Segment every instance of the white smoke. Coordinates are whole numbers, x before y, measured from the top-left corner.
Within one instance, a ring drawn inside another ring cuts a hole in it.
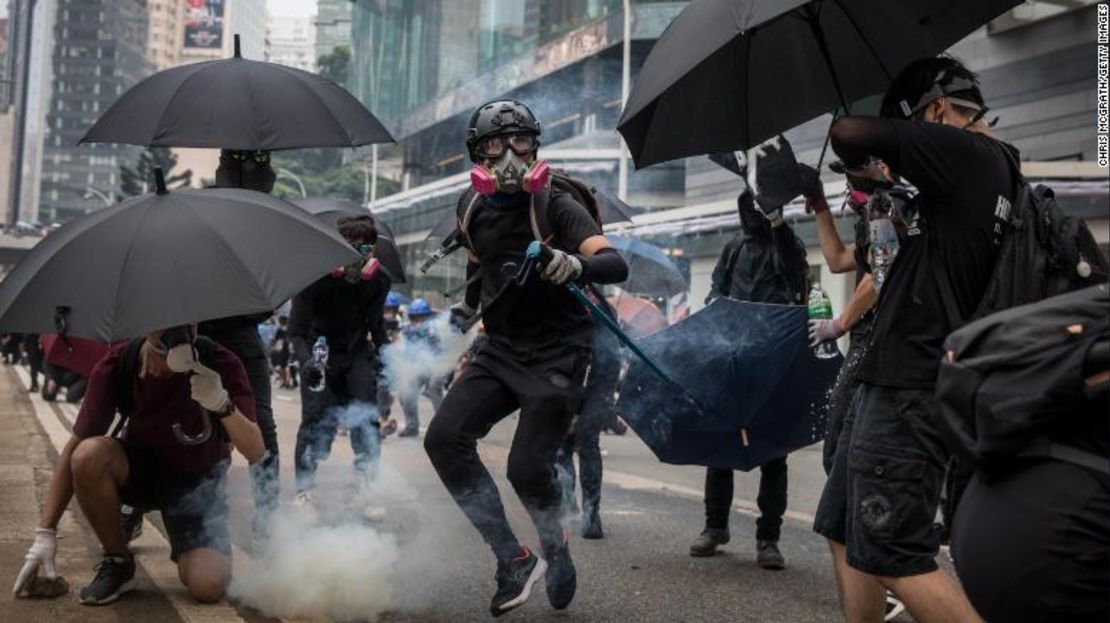
[[[417,391],[422,383],[430,379],[442,378],[454,369],[460,357],[464,354],[470,343],[470,338],[453,327],[447,314],[441,314],[426,322],[428,334],[437,345],[434,346],[423,340],[408,340],[403,332],[391,343],[382,348],[381,354],[383,366],[383,372],[391,391],[404,395]]]

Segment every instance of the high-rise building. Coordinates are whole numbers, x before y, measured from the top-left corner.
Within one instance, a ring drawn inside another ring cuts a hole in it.
[[[266,61],[314,72],[316,63],[315,46],[315,29],[313,16],[278,16],[272,15],[268,18],[266,42]]]
[[[103,111],[125,91],[154,70],[147,57],[148,39],[146,4],[145,0],[57,0],[53,34],[51,94],[47,111],[41,182],[40,218],[47,221],[68,219],[92,209],[112,203],[119,184],[119,164],[137,156],[138,148],[111,144],[78,145],[78,141]]]
[[[352,0],[317,0],[317,14],[315,20],[315,58],[329,54],[337,47],[351,47],[351,37]]]

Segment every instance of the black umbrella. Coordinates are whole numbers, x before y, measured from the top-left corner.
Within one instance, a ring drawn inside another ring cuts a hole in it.
[[[369,210],[350,200],[335,198],[301,198],[291,202],[300,207],[333,227],[337,226],[340,219],[351,216],[373,215]],[[404,265],[391,228],[375,217],[374,222],[379,233],[379,237],[374,249],[374,255],[394,283],[407,283]]]
[[[1018,4],[1021,0],[916,0],[910,3],[879,0],[698,0],[687,6],[662,34],[645,61],[618,125],[637,167],[688,156],[747,149],[819,115],[885,89],[891,79],[912,60],[937,55],[991,19]]]
[[[368,215],[374,218],[375,226],[379,232],[391,238],[396,237],[388,225],[373,215],[369,209],[354,201],[346,199],[330,197],[309,197],[307,198],[290,199],[290,202],[298,206],[312,214],[320,217],[331,224],[336,225],[339,219],[348,216]]]
[[[96,122],[79,142],[105,142],[152,146],[277,150],[313,147],[349,147],[394,141],[388,131],[355,97],[337,84],[315,74],[277,64],[241,59],[237,34],[234,58],[185,65],[162,71],[144,79],[121,96]]]
[[[632,237],[616,235],[606,236],[628,265],[628,279],[619,285],[622,289],[633,293],[669,297],[687,291],[686,280],[677,266],[659,247]]]
[[[0,284],[0,330],[7,332],[54,332],[56,314],[70,335],[107,341],[138,336],[155,329],[228,316],[264,312],[275,308],[336,266],[346,264],[360,257],[336,231],[292,204],[260,192],[237,189],[177,190],[169,194],[159,178],[159,192],[132,198],[73,220],[39,242]]]
[[[618,406],[620,413],[662,462],[747,470],[822,439],[825,432],[826,398],[843,358],[817,359],[808,345],[805,307],[751,303],[722,298],[684,320],[637,342],[644,351],[670,373],[696,404],[660,380],[644,363],[634,358],[622,386]]]

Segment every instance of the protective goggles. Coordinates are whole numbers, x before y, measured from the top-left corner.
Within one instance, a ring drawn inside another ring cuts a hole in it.
[[[373,252],[374,246],[368,243],[361,243],[356,245],[352,245],[363,257],[367,257]]]
[[[476,146],[476,152],[482,159],[497,159],[504,155],[507,149],[511,149],[519,156],[523,156],[536,150],[540,144],[535,134],[519,133],[491,136],[479,140]]]
[[[229,150],[228,153],[231,158],[241,162],[251,160],[258,164],[265,164],[270,162],[270,152],[265,150]]]

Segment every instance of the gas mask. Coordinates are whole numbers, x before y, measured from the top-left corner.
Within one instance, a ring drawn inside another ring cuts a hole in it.
[[[183,373],[194,369],[197,362],[194,346],[195,336],[195,329],[187,325],[180,325],[165,330],[161,335],[157,344],[153,344],[153,349],[160,355],[165,358],[167,367],[175,373]]]
[[[222,188],[239,188],[266,193],[271,193],[276,181],[276,175],[271,166],[269,152],[258,150],[221,150],[219,166],[216,171],[216,186]]]
[[[342,266],[337,267],[331,271],[331,276],[335,278],[342,278],[350,284],[371,280],[380,268],[380,262],[372,256],[373,252],[373,245],[363,243],[356,247],[363,258]]]
[[[498,159],[491,161],[489,165],[477,163],[472,167],[471,176],[472,185],[477,192],[484,195],[491,195],[497,193],[505,193],[509,194],[524,191],[530,193],[538,192],[547,186],[550,176],[550,169],[545,161],[537,159],[529,164],[513,150],[507,149]]]

